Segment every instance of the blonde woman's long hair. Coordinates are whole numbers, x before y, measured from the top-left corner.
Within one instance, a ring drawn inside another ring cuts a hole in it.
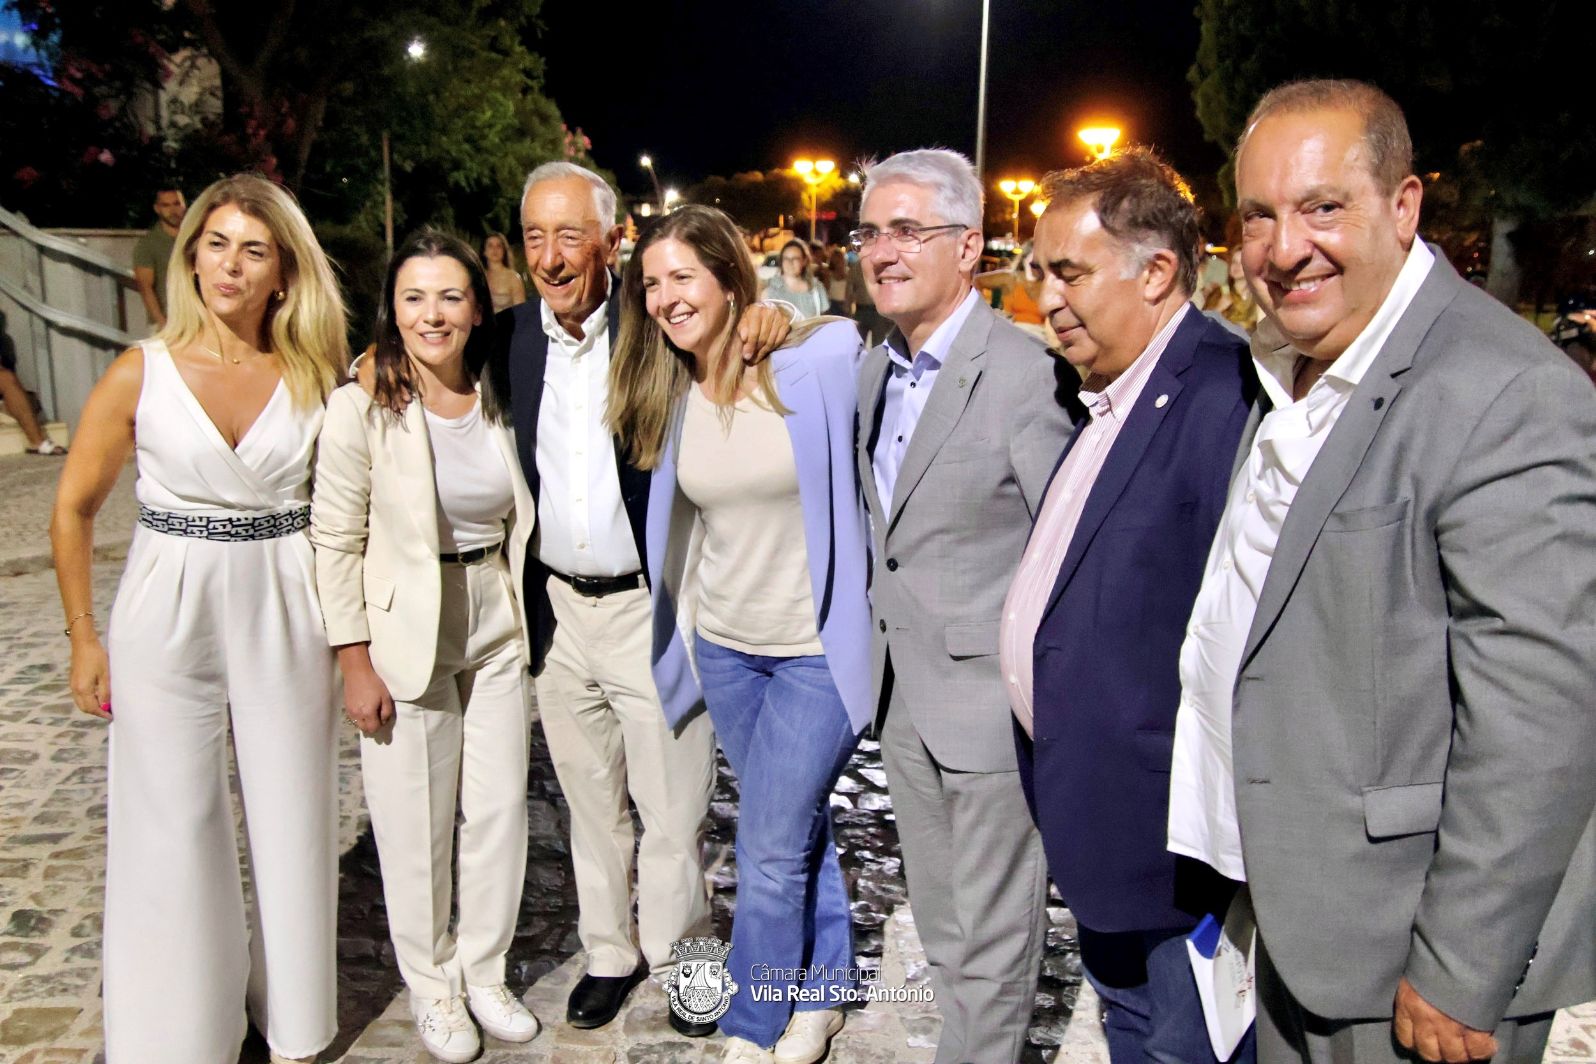
[[[207,187],[187,212],[176,238],[167,284],[168,321],[156,336],[172,348],[200,340],[210,318],[195,281],[196,247],[212,211],[229,204],[263,223],[271,233],[279,254],[283,299],[269,301],[261,330],[269,351],[279,355],[284,381],[296,405],[306,407],[320,404],[346,377],[349,358],[346,331],[346,309],[333,269],[292,194],[262,176],[244,173],[224,178]]]
[[[659,242],[671,238],[689,246],[732,299],[732,311],[714,349],[719,354],[707,368],[710,398],[728,418],[744,379],[745,365],[735,346],[737,325],[743,311],[757,299],[758,281],[737,228],[724,212],[708,206],[684,205],[657,223],[640,238],[623,273],[621,286],[622,322],[610,363],[607,425],[620,437],[634,466],[649,471],[660,464],[676,405],[693,385],[693,355],[674,346],[647,310],[643,279],[644,251]],[[780,401],[768,358],[754,367],[754,392],[763,405],[785,416],[791,412]],[[815,318],[795,325],[783,346],[796,344],[833,318]]]

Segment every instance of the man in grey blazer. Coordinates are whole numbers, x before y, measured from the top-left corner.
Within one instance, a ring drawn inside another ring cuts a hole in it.
[[[1019,783],[1011,717],[997,657],[1002,604],[1050,473],[1072,428],[1060,398],[1078,387],[1076,373],[982,303],[971,281],[982,247],[980,186],[966,158],[951,151],[903,152],[867,169],[859,228],[852,237],[877,308],[895,326],[885,342],[868,352],[861,371],[857,461],[872,525],[874,667],[884,720],[880,736],[911,900],[944,1024],[936,1061],[1014,1063],[1025,1044],[1044,938],[1046,862]]]
[[[1539,1062],[1555,1008],[1596,997],[1596,775],[1590,768],[1596,729],[1596,392],[1530,325],[1465,282],[1416,236],[1422,191],[1402,113],[1384,93],[1363,83],[1317,81],[1282,86],[1260,100],[1238,150],[1236,173],[1246,275],[1267,315],[1253,346],[1266,394],[1253,414],[1188,634],[1172,785],[1170,846],[1247,881],[1258,924],[1259,1061],[1482,1060]]]

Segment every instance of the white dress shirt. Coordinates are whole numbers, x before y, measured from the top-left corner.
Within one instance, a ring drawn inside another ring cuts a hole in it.
[[[583,340],[576,340],[559,324],[547,303],[540,303],[542,325],[549,340],[537,431],[535,454],[540,483],[535,554],[548,567],[564,574],[593,577],[618,576],[637,572],[642,566],[623,503],[612,435],[604,423],[607,402],[610,343],[607,302],[599,305],[582,325]]]
[[[872,458],[872,466],[883,510],[889,514],[892,509],[892,494],[899,469],[917,423],[954,339],[979,300],[979,294],[973,288],[966,297],[936,329],[913,359],[892,342],[906,343],[906,338],[898,330],[891,334],[885,346],[889,361],[889,373],[884,387],[880,428]]]
[[[1225,511],[1209,555],[1180,656],[1181,702],[1177,713],[1171,783],[1168,850],[1206,862],[1227,878],[1245,882],[1232,762],[1232,699],[1245,645],[1281,531],[1298,490],[1346,404],[1431,269],[1435,256],[1417,239],[1394,283],[1372,320],[1299,401],[1292,399],[1292,384],[1299,355],[1290,346],[1267,350],[1268,322],[1254,338],[1254,360],[1272,409],[1262,418],[1243,467],[1231,483]]]

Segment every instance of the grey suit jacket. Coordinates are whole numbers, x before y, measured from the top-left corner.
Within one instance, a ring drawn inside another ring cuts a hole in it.
[[[1295,497],[1261,593],[1235,689],[1234,768],[1244,858],[1261,934],[1287,987],[1312,1012],[1331,1018],[1389,1017],[1398,979],[1405,975],[1429,1002],[1476,1029],[1596,997],[1596,557],[1596,390],[1529,324],[1459,278],[1438,252],[1436,264],[1356,390]]]
[[[923,741],[939,763],[959,771],[1017,771],[1010,707],[999,673],[997,654],[1001,608],[1054,465],[1073,427],[1060,397],[1074,394],[1080,382],[1074,370],[983,304],[977,304],[953,341],[904,455],[889,514],[877,492],[870,459],[889,362],[883,345],[868,351],[861,368],[857,458],[871,523],[873,672],[880,710],[886,707],[885,663],[890,649],[893,676]]]

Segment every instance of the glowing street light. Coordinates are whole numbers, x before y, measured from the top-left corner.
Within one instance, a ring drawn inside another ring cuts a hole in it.
[[[411,60],[419,61],[425,58],[427,51],[427,46],[425,41],[421,37],[416,37],[409,42],[406,49],[406,53]]]
[[[806,159],[797,159],[793,164],[793,169],[804,181],[808,187],[809,211],[811,224],[809,238],[812,243],[816,238],[816,226],[818,187],[835,169],[836,165],[834,161],[829,159],[812,160]]]
[[[1118,141],[1122,131],[1118,127],[1104,126],[1082,128],[1076,136],[1092,150],[1092,158],[1098,160],[1104,159],[1111,155],[1114,144]]]
[[[1045,212],[1048,205],[1047,201],[1040,199],[1034,199],[1028,208],[1035,218],[1040,218]]]
[[[681,198],[680,192],[674,188],[668,188],[664,190],[662,202],[665,210],[668,212],[672,205],[678,202]]]
[[[1013,207],[1012,222],[1014,243],[1018,246],[1020,227],[1020,204],[1035,189],[1035,181],[1027,179],[1004,179],[999,182],[998,186],[1004,195],[1011,200]]]
[[[639,165],[649,172],[656,194],[656,198],[659,202],[663,213],[667,206],[660,184],[657,172],[654,168],[651,155],[645,153],[639,156]]]

